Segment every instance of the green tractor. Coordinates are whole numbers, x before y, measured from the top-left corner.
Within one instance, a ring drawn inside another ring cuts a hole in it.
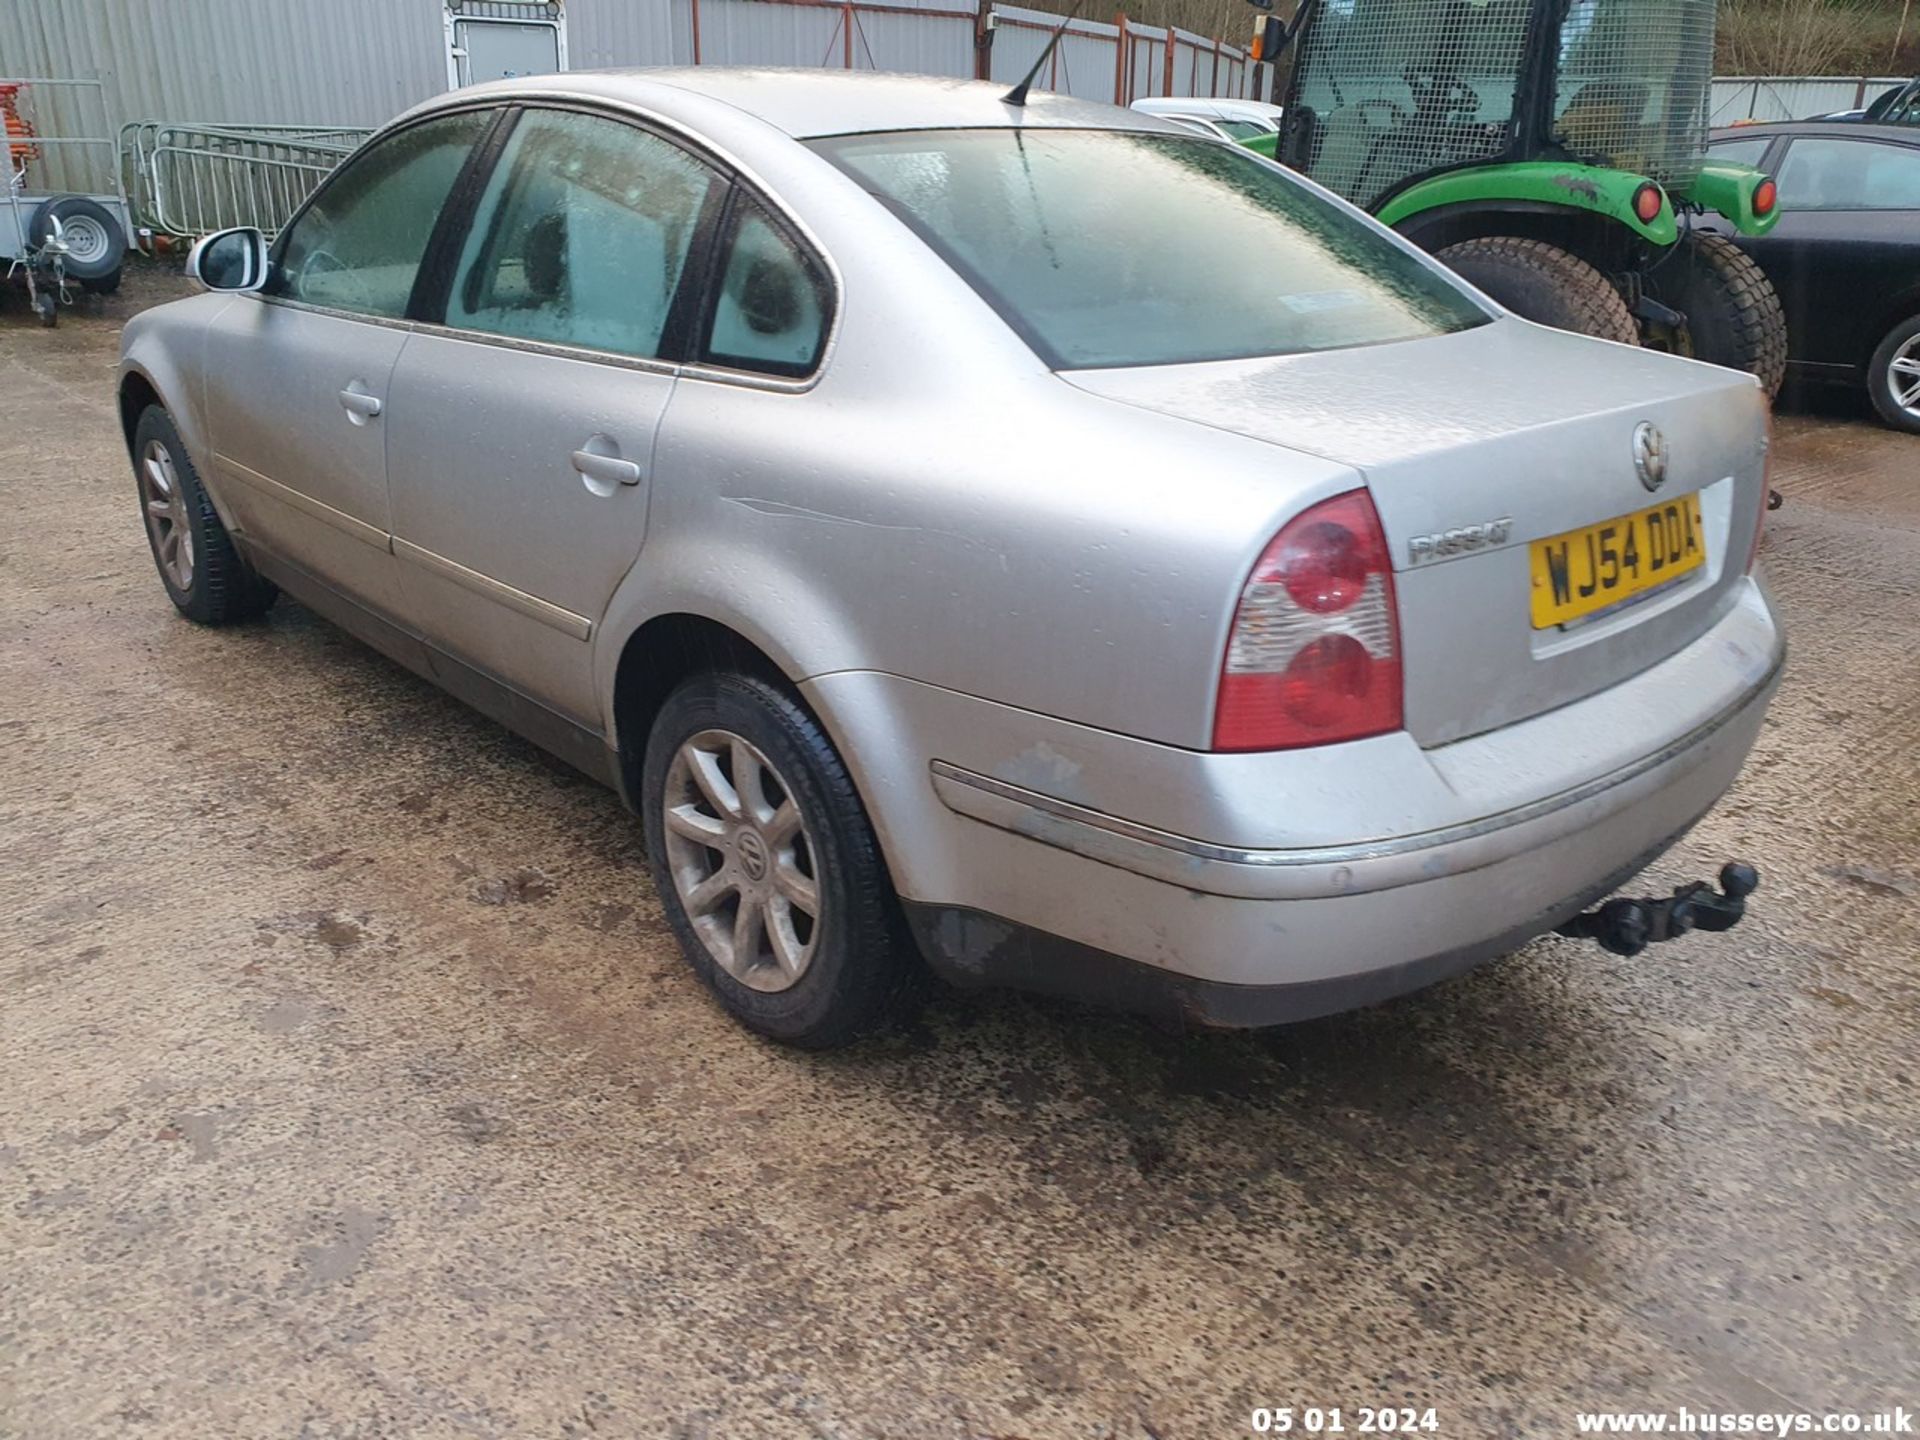
[[[1728,237],[1694,228],[1694,218],[1715,211],[1742,235],[1763,235],[1779,218],[1775,184],[1758,170],[1706,157],[1715,0],[1305,0],[1280,38],[1293,50],[1279,158],[1393,226],[1512,310],[1538,322],[1748,370],[1776,393],[1786,365],[1786,329],[1780,301],[1763,273]]]

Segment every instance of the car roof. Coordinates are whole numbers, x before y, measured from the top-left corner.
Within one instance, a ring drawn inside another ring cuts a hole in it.
[[[1023,126],[1031,127],[1157,130],[1176,128],[1143,113],[1035,89],[1022,108],[1004,104],[1007,84],[885,72],[807,68],[743,68],[702,66],[568,72],[484,83],[451,93],[418,108],[423,111],[477,97],[566,96],[646,107],[670,106],[683,97],[696,97],[744,112],[797,139],[876,131]]]
[[[1217,118],[1254,118],[1270,122],[1283,113],[1282,107],[1235,97],[1192,97],[1154,97],[1135,101],[1131,108],[1145,114],[1192,114]]]
[[[1829,135],[1834,137],[1878,140],[1913,145],[1920,144],[1920,126],[1871,124],[1847,120],[1803,120],[1797,121],[1763,122],[1713,129],[1710,135],[1710,143],[1728,140]]]

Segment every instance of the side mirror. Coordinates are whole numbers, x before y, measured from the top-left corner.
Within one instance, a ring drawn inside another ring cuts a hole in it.
[[[186,266],[187,274],[210,290],[228,292],[253,292],[262,288],[268,275],[268,244],[262,231],[251,226],[215,232],[199,240],[190,252]]]

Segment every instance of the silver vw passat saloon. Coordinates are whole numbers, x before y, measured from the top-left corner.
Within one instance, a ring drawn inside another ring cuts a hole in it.
[[[207,625],[257,616],[281,590],[613,787],[641,814],[658,897],[693,968],[744,1024],[793,1044],[829,1045],[873,1022],[921,956],[949,979],[1074,992],[1226,1026],[1302,1019],[1413,989],[1551,930],[1639,872],[1727,790],[1758,732],[1784,644],[1753,563],[1766,493],[1767,411],[1748,375],[1545,329],[1512,317],[1359,212],[1270,162],[1141,113],[1042,94],[1016,106],[990,85],[869,74],[704,70],[561,75],[466,89],[404,114],[338,168],[268,246],[253,230],[209,236],[191,263],[208,292],[148,311],[126,326],[118,395],[148,538],[172,603]]]

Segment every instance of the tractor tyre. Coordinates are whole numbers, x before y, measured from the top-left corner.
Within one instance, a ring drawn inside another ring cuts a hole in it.
[[[1603,273],[1567,250],[1537,240],[1508,236],[1495,236],[1464,241],[1439,250],[1436,257],[1499,303],[1524,318],[1544,325],[1638,346],[1639,328],[1619,291]]]
[[[1712,232],[1695,232],[1672,254],[1653,264],[1646,281],[1651,296],[1687,316],[1692,358],[1752,373],[1759,379],[1769,399],[1777,395],[1786,375],[1788,339],[1784,311],[1777,293],[1758,264],[1729,237]]]

